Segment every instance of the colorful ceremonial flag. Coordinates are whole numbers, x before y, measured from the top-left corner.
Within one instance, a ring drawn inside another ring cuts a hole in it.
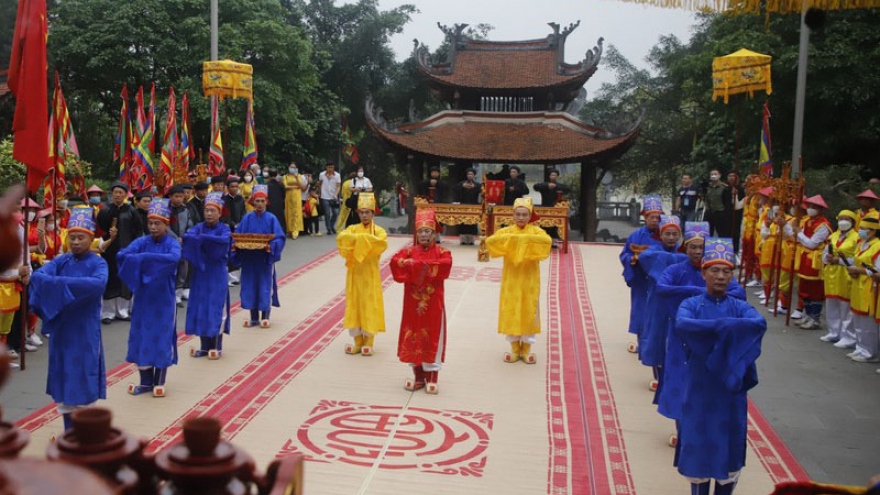
[[[353,164],[357,164],[359,160],[359,150],[355,145],[354,140],[347,122],[346,114],[345,116],[344,112],[341,116],[342,134],[343,142],[345,143],[343,147],[343,153],[349,160]]]
[[[176,97],[172,86],[169,91],[169,97],[165,128],[164,142],[161,154],[160,169],[159,176],[163,177],[163,183],[166,190],[172,185],[173,179],[172,168],[173,170],[174,160],[177,155],[180,144],[178,140],[176,114]]]
[[[194,150],[191,146],[190,142],[189,123],[189,106],[188,93],[185,92],[182,99],[182,127],[180,149],[180,166],[184,167],[187,171],[189,169],[191,161],[195,156]]]
[[[150,138],[148,142],[149,149],[151,154],[155,153],[156,123],[156,115],[155,82],[151,86],[150,105],[147,117],[147,130]]]
[[[210,176],[220,175],[225,169],[225,162],[223,154],[223,147],[219,121],[219,98],[214,95],[211,99],[212,112],[211,121],[211,142],[209,154],[208,172]]]
[[[128,169],[131,163],[131,150],[133,142],[132,130],[132,126],[128,104],[128,96],[127,84],[124,84],[121,94],[122,103],[116,139],[115,141],[113,162],[119,162],[119,180],[131,184],[130,177]]]
[[[82,171],[79,165],[79,153],[69,113],[60,83],[59,77],[56,72],[52,111],[50,118],[47,143],[49,151],[49,163],[50,169],[44,184],[44,208],[53,207],[56,193],[64,193],[67,189],[67,180],[68,172],[73,172],[73,178],[82,178]],[[84,180],[73,180],[78,194],[84,194]],[[70,171],[66,170],[65,165],[68,156],[72,156],[74,160],[74,170]]]
[[[762,125],[759,162],[761,175],[769,177],[773,177],[773,172],[772,149],[770,135],[769,123],[771,116],[769,109],[769,101],[766,101],[763,108]]]
[[[132,149],[132,160],[130,170],[131,187],[135,190],[140,191],[148,189],[152,186],[154,167],[154,158],[152,152],[152,147],[154,124],[150,124],[144,114],[143,99],[143,87],[138,90],[137,101],[137,115],[136,122],[137,128],[134,137],[134,141]],[[151,98],[151,121],[156,117],[153,110],[154,100]],[[155,86],[153,86],[153,95]]]
[[[243,157],[241,167],[241,171],[245,171],[253,164],[257,163],[257,145],[255,137],[255,131],[253,109],[253,101],[249,99],[246,118],[246,129],[244,141],[244,146]]]
[[[47,69],[46,42],[48,30],[45,0],[19,0],[17,14],[13,36],[8,77],[8,86],[16,98],[14,118],[12,128],[14,133],[13,158],[25,164],[29,170],[27,187],[29,191],[34,192],[38,189],[49,169],[47,139],[48,132]]]

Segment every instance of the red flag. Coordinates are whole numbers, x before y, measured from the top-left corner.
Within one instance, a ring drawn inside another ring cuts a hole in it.
[[[13,127],[14,135],[13,158],[25,164],[29,169],[28,191],[34,192],[39,188],[48,170],[48,109],[46,41],[47,35],[46,0],[19,0],[18,10],[15,25],[8,78],[8,84],[16,99]]]

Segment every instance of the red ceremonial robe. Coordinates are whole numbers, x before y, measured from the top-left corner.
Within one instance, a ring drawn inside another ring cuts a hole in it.
[[[427,250],[417,245],[403,249],[394,255],[390,265],[394,280],[405,285],[403,309],[398,346],[398,356],[401,362],[416,364],[444,362],[445,354],[446,325],[444,295],[444,280],[449,276],[452,265],[452,259],[450,251],[435,245]],[[438,360],[437,354],[441,347],[442,338],[442,350]]]

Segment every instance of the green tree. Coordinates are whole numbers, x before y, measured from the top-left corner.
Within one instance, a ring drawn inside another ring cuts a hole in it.
[[[157,152],[161,147],[168,86],[173,86],[179,96],[189,91],[191,103],[191,125],[194,148],[207,150],[210,138],[209,103],[201,94],[202,62],[209,58],[209,11],[207,3],[196,0],[134,0],[123,2],[108,0],[64,0],[50,10],[49,67],[59,71],[84,157],[100,164],[99,173],[108,176],[116,174],[111,160],[123,82],[133,94],[140,85],[145,85],[147,105],[150,82],[157,84]],[[291,12],[277,0],[241,0],[223,3],[220,13],[220,57],[254,65],[255,118],[261,162],[272,164],[287,160],[315,135],[316,127],[311,118],[320,112],[318,71],[311,59],[311,45],[300,29],[287,22]],[[228,167],[239,168],[244,130],[245,101],[225,101],[221,107],[221,124]]]

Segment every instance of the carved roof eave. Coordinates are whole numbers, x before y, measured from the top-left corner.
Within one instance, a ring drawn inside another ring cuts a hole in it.
[[[584,59],[576,64],[569,64],[565,63],[557,64],[556,74],[570,78],[568,79],[548,85],[547,88],[576,86],[581,87],[597,71],[603,52],[603,46],[604,38],[600,37],[594,47],[586,52]],[[444,78],[454,75],[454,65],[448,61],[440,63],[433,61],[430,53],[426,46],[421,44],[416,40],[415,52],[418,70],[437,86],[450,88],[461,87]],[[488,89],[486,88],[469,88],[473,89]]]
[[[368,121],[377,129],[389,134],[412,134],[425,131],[435,126],[431,125],[451,118],[463,120],[485,118],[492,119],[542,117],[550,117],[556,120],[565,120],[572,128],[577,127],[580,133],[596,139],[618,139],[635,133],[640,129],[645,113],[642,107],[638,115],[622,114],[605,129],[594,128],[565,112],[487,112],[452,110],[441,111],[419,122],[411,122],[400,126],[389,123],[385,118],[383,109],[375,103],[371,95],[367,95],[365,106],[365,115]]]
[[[393,125],[384,119],[381,109],[368,99],[365,110],[367,124],[380,140],[393,149],[449,161],[477,161],[489,163],[540,163],[605,162],[619,158],[634,145],[640,132],[641,118],[631,118],[625,129],[622,125],[616,125],[614,130],[603,130],[592,127],[563,112],[494,113],[447,110],[416,123]],[[550,134],[564,140],[559,143],[551,143],[553,138],[535,137],[541,145],[514,152],[507,145],[497,150],[498,140],[491,135],[508,136],[533,125],[537,136]],[[561,137],[566,133],[575,133],[582,137],[575,141]],[[582,143],[566,147],[563,143]],[[444,143],[458,143],[451,147]]]

